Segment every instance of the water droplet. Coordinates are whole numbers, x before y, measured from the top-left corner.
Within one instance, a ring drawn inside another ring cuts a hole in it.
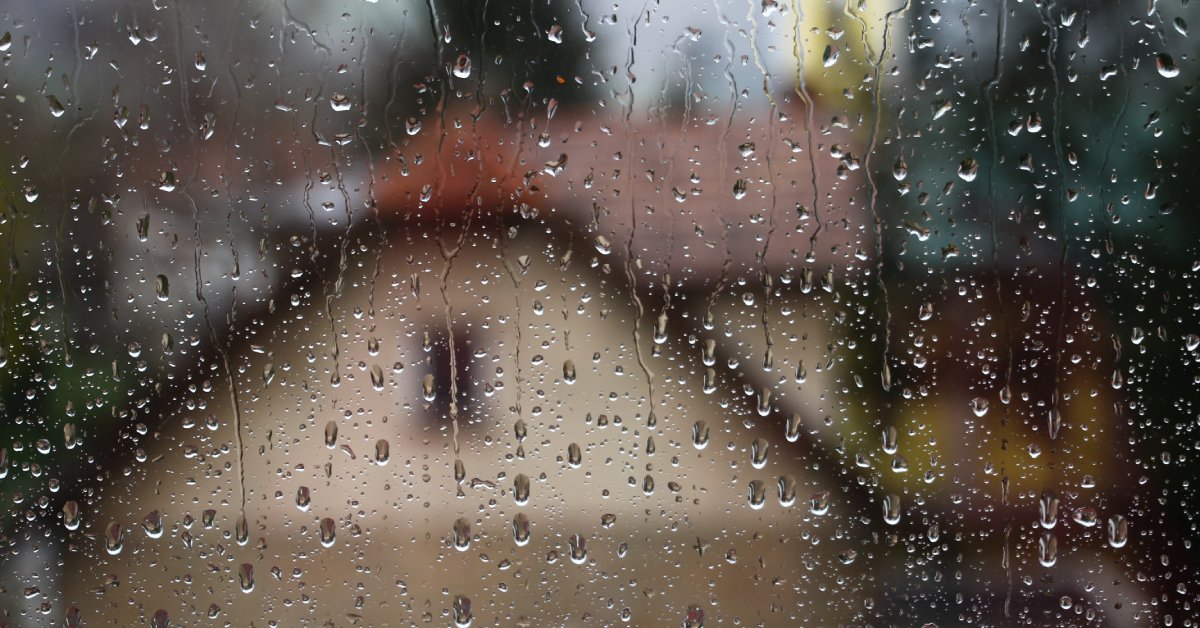
[[[704,420],[698,420],[693,424],[692,435],[692,441],[697,450],[702,450],[708,445],[709,439],[709,430]]]
[[[827,491],[820,491],[812,495],[809,501],[810,511],[813,515],[821,516],[828,513],[830,506],[830,493]]]
[[[163,609],[156,609],[153,614],[150,623],[152,628],[169,628],[171,624],[170,623],[169,615],[167,611]]]
[[[968,158],[961,161],[958,171],[958,175],[963,181],[970,182],[976,178],[978,171],[978,162],[972,158]]]
[[[779,477],[778,482],[778,493],[780,505],[786,508],[794,505],[796,497],[796,487],[797,481],[795,477],[789,474],[786,474]]]
[[[895,454],[898,450],[898,432],[894,426],[887,426],[882,433],[882,448],[884,453],[889,454]]]
[[[249,535],[248,522],[245,514],[240,514],[235,524],[235,539],[238,545],[245,545],[248,541]]]
[[[883,517],[886,524],[895,525],[899,523],[901,518],[901,498],[898,494],[890,493],[883,497]]]
[[[666,342],[668,338],[667,331],[667,326],[668,318],[665,311],[658,315],[653,328],[653,339],[656,344],[662,344]]]
[[[336,523],[334,519],[325,516],[320,523],[319,532],[320,542],[322,546],[327,548],[333,546],[336,540]]]
[[[336,422],[332,420],[328,420],[325,426],[324,433],[324,443],[327,448],[334,448],[336,444],[338,433],[338,427]]]
[[[749,488],[748,501],[751,508],[757,510],[762,508],[765,504],[766,496],[765,485],[763,481],[759,480],[752,480],[749,484]]]
[[[785,437],[788,442],[797,442],[799,439],[801,434],[802,422],[801,416],[796,413],[792,413],[787,420],[785,430]]]
[[[163,523],[161,515],[158,510],[153,510],[144,517],[142,523],[143,528],[147,536],[152,539],[156,539],[161,537],[164,531]]]
[[[976,417],[982,417],[987,414],[989,407],[989,403],[987,399],[983,397],[975,397],[971,402],[971,409]]]
[[[116,555],[120,553],[123,547],[124,536],[122,526],[116,522],[111,522],[106,526],[104,535],[105,541],[105,548],[109,555]]]
[[[295,500],[297,507],[302,511],[307,511],[311,504],[311,493],[309,487],[305,486],[300,486],[297,490]]]
[[[747,192],[748,181],[745,179],[737,179],[733,187],[733,195],[735,199],[740,200],[746,196]]]
[[[1165,53],[1161,53],[1156,56],[1156,66],[1159,74],[1166,78],[1173,78],[1179,75],[1180,71],[1172,57]]]
[[[823,66],[827,68],[833,66],[837,62],[840,55],[839,47],[831,44],[826,46],[822,54],[822,60]]]
[[[529,543],[530,537],[530,522],[527,516],[523,513],[517,513],[514,517],[512,525],[514,541],[519,546],[523,546]]]
[[[1047,531],[1042,533],[1041,537],[1039,538],[1038,553],[1039,562],[1043,567],[1048,568],[1053,567],[1057,561],[1057,539],[1054,533]]]
[[[371,365],[370,374],[371,383],[374,390],[378,391],[382,391],[384,387],[384,382],[382,369],[378,364]]]
[[[255,585],[254,576],[254,568],[252,564],[248,563],[242,563],[238,570],[239,584],[242,592],[247,593],[253,591]]]
[[[47,95],[46,98],[49,106],[50,112],[54,117],[61,117],[65,112],[65,108],[54,95]]]
[[[80,524],[80,516],[78,503],[74,500],[70,500],[65,502],[62,509],[64,526],[69,530],[77,530]]]
[[[574,384],[576,380],[576,367],[572,360],[568,359],[563,362],[563,374],[564,382],[568,384]]]
[[[470,58],[466,55],[462,54],[457,59],[453,67],[453,73],[455,77],[467,79],[471,73],[472,66]]]
[[[469,521],[464,518],[457,518],[454,523],[452,533],[453,546],[459,551],[465,551],[470,548],[471,536],[471,526]]]
[[[1043,528],[1048,529],[1054,528],[1057,522],[1057,517],[1059,501],[1056,495],[1051,491],[1048,490],[1043,492],[1039,501],[1039,507],[1040,523]]]
[[[1128,538],[1128,523],[1126,519],[1123,515],[1112,515],[1107,522],[1107,537],[1110,546],[1114,548],[1121,548],[1126,545]]]
[[[1079,525],[1086,528],[1094,527],[1098,522],[1099,516],[1095,508],[1088,506],[1084,506],[1076,509],[1072,515],[1072,520]]]
[[[513,494],[516,505],[524,505],[528,503],[530,496],[530,480],[525,474],[518,474],[514,479],[514,485]]]
[[[422,394],[425,401],[430,402],[434,401],[435,397],[435,380],[433,374],[425,374],[422,380]]]
[[[456,595],[453,602],[453,613],[455,625],[459,628],[466,628],[470,626],[473,619],[470,599],[461,595]]]
[[[751,460],[752,466],[756,469],[761,469],[765,467],[767,461],[769,444],[767,440],[762,438],[758,438],[751,444]]]
[[[389,442],[385,439],[379,439],[375,445],[375,462],[380,465],[386,465],[390,457],[390,447]]]
[[[582,457],[580,446],[574,442],[569,444],[568,449],[568,464],[573,468],[580,468]]]
[[[570,536],[568,541],[570,550],[570,558],[573,563],[578,564],[583,564],[587,558],[586,538],[577,533]]]
[[[611,241],[603,235],[597,235],[595,238],[595,247],[598,252],[603,255],[607,255],[611,253],[612,247]]]

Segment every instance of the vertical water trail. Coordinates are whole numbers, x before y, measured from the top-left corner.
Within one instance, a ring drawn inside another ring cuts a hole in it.
[[[187,80],[180,80],[181,104],[184,120],[190,135],[191,153],[193,157],[193,168],[178,188],[184,196],[192,210],[195,245],[193,253],[194,273],[197,300],[203,308],[203,319],[213,345],[219,355],[229,388],[229,398],[234,418],[234,429],[238,486],[239,515],[244,519],[246,511],[246,493],[244,461],[245,456],[242,429],[243,420],[237,390],[235,376],[227,348],[221,341],[212,320],[209,303],[203,292],[204,281],[202,272],[203,250],[200,210],[189,188],[198,178],[200,169],[199,148],[197,141],[197,130],[190,108],[190,95]],[[176,60],[179,76],[185,76],[185,62],[182,44],[184,33],[182,8],[176,4]]]
[[[749,30],[750,36],[750,45],[756,67],[763,76],[762,89],[770,104],[767,138],[770,143],[766,146],[765,158],[768,174],[768,184],[771,190],[771,203],[768,215],[768,229],[761,254],[760,265],[760,272],[764,287],[764,293],[760,319],[763,330],[765,345],[763,368],[770,366],[773,347],[769,323],[769,307],[771,292],[767,259],[772,237],[776,229],[775,216],[777,208],[777,191],[771,156],[775,137],[775,126],[778,116],[778,104],[770,88],[770,75],[762,60],[757,41],[757,28],[754,28],[754,0],[748,0],[747,19],[752,26]]]
[[[793,8],[795,19],[793,52],[797,62],[795,81],[795,90],[805,106],[804,124],[806,139],[805,151],[808,157],[811,173],[812,199],[812,214],[815,225],[814,230],[809,239],[809,250],[806,256],[806,262],[815,262],[815,244],[822,227],[820,218],[819,199],[819,182],[813,141],[814,113],[815,104],[807,90],[805,70],[806,52],[800,35],[803,22],[803,13],[800,0],[793,0]]]
[[[1002,336],[1005,349],[1005,372],[1002,390],[1006,396],[1011,387],[1013,362],[1011,331],[1003,290],[999,260],[999,250],[997,232],[997,205],[995,189],[996,168],[999,161],[999,153],[995,128],[995,99],[994,92],[1002,78],[1007,29],[1008,0],[1001,0],[996,39],[992,76],[980,86],[987,108],[987,124],[991,156],[988,175],[989,228],[994,292],[1002,323]],[[1011,567],[1008,560],[1008,536],[1012,523],[1010,519],[1006,524],[1005,544],[1002,566],[1006,573],[1007,588],[1004,606],[1005,617],[1009,617],[1013,590]],[[1009,418],[1009,404],[1004,404],[1001,426],[1006,426]],[[1001,481],[1008,474],[1002,464]]]
[[[631,21],[629,31],[630,41],[625,68],[628,83],[627,100],[623,117],[623,124],[626,136],[626,155],[629,161],[626,172],[631,224],[626,246],[625,268],[630,296],[635,308],[632,330],[633,342],[637,361],[646,379],[649,412],[653,412],[655,407],[653,374],[643,354],[641,343],[640,324],[645,311],[643,303],[638,292],[638,283],[635,271],[636,256],[634,250],[634,242],[638,227],[636,197],[636,178],[633,174],[634,162],[634,139],[636,134],[630,124],[635,100],[633,85],[636,80],[633,70],[637,40],[638,25],[643,15],[650,17],[644,6]]]
[[[871,162],[875,152],[881,119],[881,105],[882,91],[880,82],[882,73],[882,64],[888,52],[889,37],[891,22],[895,16],[908,10],[912,0],[906,0],[902,6],[885,14],[884,21],[881,49],[873,64],[873,88],[872,111],[873,123],[869,135],[868,144],[863,167],[868,181],[870,212],[875,225],[876,237],[876,279],[880,288],[885,317],[883,325],[883,336],[882,377],[884,390],[890,389],[889,363],[891,332],[891,314],[886,283],[884,279],[884,230],[877,206],[878,190],[871,167]],[[866,46],[866,23],[856,16],[862,25],[864,46]],[[869,59],[870,51],[868,46],[867,53]]]
[[[1062,241],[1060,262],[1058,314],[1054,342],[1055,358],[1054,365],[1054,388],[1048,428],[1048,434],[1052,440],[1057,437],[1060,412],[1060,377],[1063,348],[1062,341],[1065,324],[1067,281],[1066,277],[1069,261],[1069,235],[1067,231],[1066,204],[1066,189],[1067,177],[1062,149],[1061,132],[1061,109],[1060,105],[1062,92],[1056,61],[1058,46],[1058,32],[1050,15],[1050,7],[1046,6],[1041,15],[1043,23],[1048,30],[1050,39],[1047,49],[1047,60],[1054,89],[1052,104],[1052,140],[1059,180],[1058,201],[1060,237]]]

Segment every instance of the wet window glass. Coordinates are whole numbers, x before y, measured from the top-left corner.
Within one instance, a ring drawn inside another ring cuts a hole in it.
[[[1195,625],[1200,584],[1195,513],[1200,509],[1200,242],[1196,3],[1185,0],[899,0],[648,2],[469,0],[237,0],[12,2],[0,9],[0,475],[0,625],[202,626]]]

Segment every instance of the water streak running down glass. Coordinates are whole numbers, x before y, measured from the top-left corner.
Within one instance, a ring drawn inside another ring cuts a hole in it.
[[[1200,583],[1195,512],[1200,511],[1200,153],[1196,125],[1199,3],[1182,0],[880,0],[615,3],[493,0],[241,0],[216,7],[173,0],[14,2],[0,10],[0,103],[6,122],[0,184],[0,601],[1,625],[246,626],[1195,625]]]

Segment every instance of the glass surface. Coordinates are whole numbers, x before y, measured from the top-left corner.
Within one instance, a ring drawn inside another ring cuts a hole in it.
[[[225,2],[74,0],[0,6],[0,106],[5,124],[0,195],[0,625],[204,626],[1196,625],[1200,461],[1200,149],[1197,145],[1197,4],[1182,0],[710,2],[244,0]]]

